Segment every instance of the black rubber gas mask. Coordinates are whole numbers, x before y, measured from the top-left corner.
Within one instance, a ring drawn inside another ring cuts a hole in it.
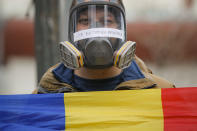
[[[61,42],[60,45],[61,57],[64,64],[68,67],[74,69],[84,66],[88,68],[106,68],[114,65],[120,68],[125,68],[131,63],[127,60],[121,61],[119,60],[123,57],[122,53],[127,56],[130,55],[129,58],[133,57],[135,49],[135,42],[129,42],[125,43],[126,39],[125,22],[124,11],[120,8],[114,4],[109,2],[85,2],[80,4],[71,10],[69,28],[69,41],[71,42],[65,41],[67,42]],[[122,50],[122,46],[126,44]],[[124,55],[124,60],[126,58]],[[121,64],[124,63],[124,65]]]

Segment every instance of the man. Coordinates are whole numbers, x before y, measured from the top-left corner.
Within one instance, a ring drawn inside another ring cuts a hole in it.
[[[70,10],[69,31],[69,41],[61,42],[60,47],[61,57],[62,63],[56,65],[50,68],[44,75],[39,84],[39,88],[33,92],[36,93],[60,93],[80,91],[82,92],[87,91],[101,91],[133,89],[165,88],[170,88],[175,86],[164,79],[154,75],[146,66],[143,61],[134,55],[135,51],[135,42],[127,41],[126,43],[126,29],[125,10],[121,0],[73,0],[73,2]]]

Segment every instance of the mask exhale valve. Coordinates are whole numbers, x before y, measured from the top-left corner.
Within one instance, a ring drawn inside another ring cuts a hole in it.
[[[94,68],[97,67],[95,68],[103,67],[101,68],[112,66],[113,64],[113,49],[109,40],[108,39],[100,38],[91,38],[93,39],[88,39],[85,49],[84,54],[85,52],[84,56],[85,58],[84,62],[90,67],[88,68]]]

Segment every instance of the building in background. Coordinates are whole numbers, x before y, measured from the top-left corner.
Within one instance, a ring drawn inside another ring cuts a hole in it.
[[[152,0],[142,0],[138,1],[134,0],[122,0],[124,1],[127,13],[127,20],[131,22],[140,21],[152,22],[169,21],[177,21],[175,22],[182,21],[190,21],[191,19],[196,20],[197,18],[197,1],[193,0],[156,0],[158,1]],[[186,19],[184,18],[188,15],[187,12],[189,11],[191,13],[192,17],[190,15],[190,18]]]
[[[0,31],[2,34],[0,37],[2,38],[1,41],[3,41],[0,46],[1,46],[0,50],[4,50],[2,52],[0,51],[1,64],[0,67],[0,94],[11,94],[30,93],[36,86],[36,72],[34,52],[34,34],[33,29],[34,29],[33,25],[34,8],[31,9],[29,13],[30,13],[27,19],[26,14],[31,3],[31,0],[19,0],[15,1],[11,0],[0,0],[1,12],[1,17],[0,21],[4,24]]]

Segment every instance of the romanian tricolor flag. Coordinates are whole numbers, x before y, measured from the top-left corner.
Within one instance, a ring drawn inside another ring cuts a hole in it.
[[[61,131],[65,130],[78,131],[147,131],[197,131],[197,88],[177,88],[175,89],[156,89],[134,90],[112,91],[85,92],[54,94],[42,94],[20,95],[0,95],[0,131]]]

